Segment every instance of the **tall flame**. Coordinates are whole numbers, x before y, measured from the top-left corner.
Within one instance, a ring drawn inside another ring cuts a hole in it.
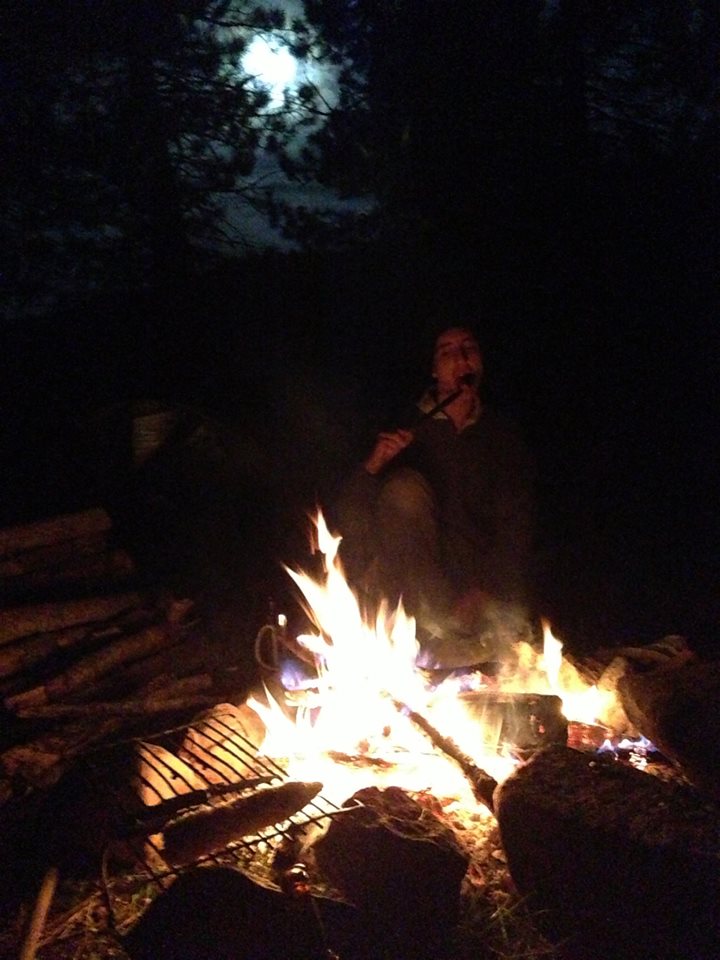
[[[513,769],[515,761],[500,756],[485,731],[479,736],[477,718],[469,718],[466,706],[458,697],[457,678],[451,677],[433,690],[416,663],[418,652],[414,619],[406,614],[401,603],[394,611],[383,602],[372,624],[363,616],[357,599],[347,582],[338,553],[341,538],[331,534],[320,511],[315,520],[318,547],[323,557],[323,575],[318,581],[306,573],[285,568],[305,599],[307,613],[318,632],[297,637],[297,642],[313,657],[316,675],[305,683],[292,721],[283,706],[267,693],[265,705],[255,698],[248,703],[262,715],[269,733],[262,752],[286,760],[291,774],[336,781],[341,774],[333,756],[366,757],[365,778],[371,768],[376,783],[386,769],[393,782],[411,789],[463,792],[468,786],[453,764],[435,754],[427,740],[398,709],[399,702],[424,715],[499,781]],[[592,723],[601,707],[600,693],[583,682],[573,667],[562,658],[562,643],[554,637],[548,623],[543,621],[543,653],[539,656],[527,642],[515,645],[512,670],[495,681],[502,691],[558,694],[562,700],[566,717]],[[483,687],[485,678],[474,676],[476,686]]]

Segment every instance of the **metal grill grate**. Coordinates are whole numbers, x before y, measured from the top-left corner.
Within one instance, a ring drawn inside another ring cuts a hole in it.
[[[120,742],[85,755],[80,765],[82,778],[89,790],[111,806],[110,815],[116,835],[135,864],[138,882],[152,881],[164,888],[167,880],[202,862],[235,865],[245,869],[253,866],[261,851],[267,854],[312,825],[325,823],[342,809],[320,794],[286,821],[233,841],[221,852],[209,855],[183,867],[173,866],[164,859],[161,845],[149,829],[154,809],[184,809],[204,803],[211,804],[289,781],[286,770],[272,759],[258,755],[254,745],[218,714],[196,726],[185,726],[165,731],[151,737]]]

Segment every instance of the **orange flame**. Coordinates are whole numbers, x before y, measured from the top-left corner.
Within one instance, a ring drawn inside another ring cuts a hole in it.
[[[383,603],[373,624],[364,620],[357,598],[347,582],[338,553],[341,537],[331,535],[320,511],[315,519],[318,547],[324,558],[324,574],[318,581],[304,572],[285,568],[305,599],[306,609],[318,632],[296,638],[313,657],[317,674],[295,710],[294,722],[267,691],[264,705],[254,697],[247,703],[262,716],[268,733],[261,752],[285,761],[291,775],[320,780],[345,791],[385,779],[406,789],[431,790],[437,795],[466,795],[468,784],[452,762],[437,755],[427,740],[395,706],[398,701],[419,712],[500,782],[516,766],[514,759],[500,756],[488,731],[478,731],[478,720],[469,716],[465,704],[458,697],[458,678],[450,677],[434,690],[429,688],[425,675],[415,666],[418,653],[414,619],[406,615],[401,603],[393,612]],[[595,687],[589,687],[562,657],[562,644],[543,621],[544,645],[540,656],[524,641],[515,645],[512,670],[498,679],[499,690],[511,692],[552,693],[561,697],[566,718],[592,722],[602,709],[602,698]],[[365,782],[357,784],[357,771],[336,762],[338,755],[365,758],[361,775]],[[476,688],[482,688],[485,681],[478,673],[474,678]]]

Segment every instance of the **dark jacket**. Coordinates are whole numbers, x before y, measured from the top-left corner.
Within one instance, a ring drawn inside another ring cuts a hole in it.
[[[352,555],[362,537],[368,547],[372,542],[372,515],[373,503],[386,475],[400,465],[416,469],[428,480],[434,492],[437,504],[439,540],[446,575],[458,591],[478,586],[500,599],[525,599],[535,520],[535,466],[530,452],[517,428],[490,408],[485,407],[476,420],[459,433],[444,412],[415,426],[415,440],[377,476],[370,476],[361,466],[352,477],[344,493],[341,512],[341,533],[352,540],[348,553]]]

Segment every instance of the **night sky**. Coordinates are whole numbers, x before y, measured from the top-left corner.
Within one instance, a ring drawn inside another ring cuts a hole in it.
[[[305,541],[306,511],[327,501],[374,437],[426,383],[429,334],[440,315],[476,323],[486,352],[487,398],[518,421],[536,454],[539,472],[538,589],[554,622],[578,643],[647,641],[669,632],[685,633],[699,649],[717,650],[720,619],[717,384],[720,373],[717,313],[717,116],[661,148],[679,96],[700,88],[683,74],[647,78],[627,54],[631,13],[603,36],[590,17],[584,27],[590,131],[582,146],[565,87],[539,95],[528,57],[534,41],[522,24],[489,3],[485,22],[461,2],[458,15],[438,20],[438,5],[424,2],[396,35],[403,78],[383,60],[379,77],[394,90],[377,108],[391,138],[399,115],[417,137],[389,181],[396,226],[374,241],[336,250],[254,252],[130,292],[74,289],[41,315],[5,316],[2,331],[4,421],[1,436],[6,483],[1,520],[11,523],[103,500],[132,515],[120,449],[122,431],[141,400],[206,416],[237,455],[233,472],[206,481],[217,503],[234,490],[233,504],[208,523],[237,523],[249,562],[237,582],[273,581],[278,561],[293,560]],[[613,95],[609,79],[625,70],[642,124],[624,126],[605,110]],[[177,516],[195,511],[204,486],[196,477],[194,488],[175,488]],[[706,86],[717,83],[714,69],[705,69]]]

